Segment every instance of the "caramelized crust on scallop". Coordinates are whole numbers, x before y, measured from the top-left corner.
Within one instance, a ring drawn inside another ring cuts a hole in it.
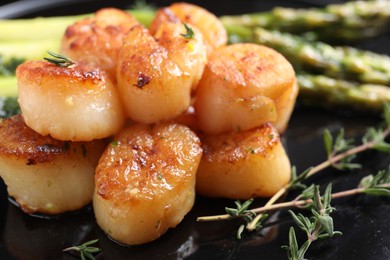
[[[17,67],[16,73],[18,85],[18,91],[19,101],[23,117],[27,125],[37,132],[43,135],[50,135],[55,138],[60,140],[79,141],[87,141],[104,138],[115,134],[122,126],[124,122],[124,115],[122,106],[116,88],[107,76],[105,72],[90,64],[76,63],[68,67],[61,67],[45,61],[28,61]]]
[[[98,66],[107,71],[113,76],[115,76],[116,61],[124,36],[131,27],[139,23],[130,13],[114,8],[105,8],[97,11],[93,17],[83,19],[68,27],[62,39],[60,51],[62,54],[78,61],[89,63]]]
[[[293,107],[288,104],[295,104],[295,96],[288,98],[295,83],[295,73],[290,63],[280,54],[274,50],[264,46],[248,43],[246,44],[235,44],[219,48],[210,56],[201,80],[198,85],[194,104],[198,118],[199,126],[206,134],[219,134],[225,132],[248,129],[259,126],[267,122],[273,122],[279,124],[279,120],[288,121],[289,117],[280,115],[290,115],[283,110]]]
[[[172,119],[186,110],[190,106],[191,98],[191,92],[201,78],[206,61],[206,51],[201,34],[197,34],[189,39],[182,36],[187,32],[185,26],[181,24],[171,23],[167,22],[160,25],[154,36],[145,28],[141,26],[134,26],[127,34],[120,52],[117,70],[117,75],[118,89],[120,93],[128,116],[133,120],[140,123],[155,123]]]
[[[222,23],[216,16],[205,9],[199,6],[187,3],[182,2],[178,3],[174,3],[168,7],[162,8],[158,10],[156,15],[150,26],[150,30],[153,34],[156,31],[160,24],[167,21],[172,22],[181,22],[189,25],[194,26],[199,29],[202,34],[206,44],[207,48],[207,53],[210,54],[216,49],[227,44],[227,33]]]
[[[20,81],[29,83],[34,86],[44,88],[49,91],[54,88],[58,94],[64,93],[68,94],[69,89],[79,89],[80,85],[73,85],[68,82],[75,82],[83,84],[82,88],[84,89],[99,90],[104,83],[105,85],[105,75],[98,67],[84,63],[76,63],[68,67],[62,67],[55,64],[44,61],[29,61],[17,67],[17,76]],[[55,86],[45,83],[46,81],[55,83],[59,86]]]
[[[139,244],[151,241],[159,237],[170,228],[176,226],[193,206],[195,195],[195,175],[202,152],[198,137],[186,127],[176,124],[166,124],[152,125],[134,124],[123,130],[119,134],[108,147],[101,158],[96,170],[95,181],[95,192],[93,200],[95,215],[99,226],[114,239],[124,244]]]
[[[94,171],[99,158],[106,144],[103,140],[88,142],[67,142],[56,140],[49,136],[43,136],[30,129],[24,122],[20,114],[0,122],[0,176],[7,186],[9,196],[13,197],[25,213],[41,213],[51,215],[79,209],[91,202],[94,186]]]
[[[265,124],[263,126],[249,130],[240,132],[234,132],[213,136],[201,135],[202,146],[204,153],[197,173],[196,188],[197,192],[202,195],[212,197],[221,197],[235,199],[248,199],[254,197],[266,197],[271,196],[275,193],[289,181],[290,177],[290,163],[280,140],[277,130],[270,124]]]
[[[248,159],[251,155],[256,154],[256,155],[264,158],[268,156],[276,145],[280,144],[280,140],[279,135],[275,128],[268,124],[250,131],[235,132],[217,136],[210,136],[202,135],[202,147],[204,150],[203,158],[202,159],[210,163],[227,162],[234,164],[242,160]]]
[[[105,199],[114,199],[123,203],[132,203],[140,199],[149,199],[153,196],[160,196],[168,192],[172,188],[181,189],[184,183],[183,179],[190,179],[193,171],[198,165],[192,163],[194,159],[193,156],[197,157],[201,154],[200,143],[198,137],[185,127],[176,124],[166,125],[165,124],[152,126],[136,124],[125,130],[120,133],[109,146],[102,157],[96,170],[96,176],[97,194],[101,196]],[[182,165],[189,165],[188,171],[181,170]]]
[[[21,115],[18,115],[13,117],[5,119],[0,125],[0,154],[5,157],[12,156],[25,159],[26,165],[33,165],[39,163],[51,162],[58,156],[68,156],[69,143],[54,139],[49,136],[43,136],[32,130],[25,124]]]
[[[226,81],[239,91],[246,92],[260,94],[264,95],[274,100],[283,94],[286,90],[291,89],[295,81],[295,73],[291,65],[281,54],[270,48],[263,46],[249,43],[247,44],[234,44],[220,50],[213,55],[209,60],[207,67],[216,78]]]

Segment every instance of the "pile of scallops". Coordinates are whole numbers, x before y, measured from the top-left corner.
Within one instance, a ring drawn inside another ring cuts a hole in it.
[[[298,92],[293,68],[283,56],[270,48],[254,44],[227,44],[227,33],[217,17],[201,7],[185,3],[177,3],[159,10],[148,29],[128,13],[114,8],[101,9],[91,16],[68,27],[63,36],[57,60],[28,61],[17,68],[18,96],[22,113],[0,123],[0,175],[7,186],[8,193],[25,213],[53,215],[79,209],[91,203],[99,226],[114,240],[129,245],[141,244],[155,240],[171,228],[177,226],[193,206],[196,195],[237,199],[271,196],[290,180],[290,163],[280,139],[280,134],[286,129]]]

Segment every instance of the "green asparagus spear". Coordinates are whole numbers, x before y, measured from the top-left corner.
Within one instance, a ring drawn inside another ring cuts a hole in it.
[[[250,14],[233,16],[225,16],[221,17],[221,21],[227,28],[241,26],[248,28],[260,27],[270,29],[293,33],[305,33],[309,32],[311,38],[326,40],[336,40],[337,38],[347,41],[354,40],[354,41],[376,36],[388,30],[390,22],[390,1],[380,1],[353,1],[341,4],[329,5],[324,8],[316,8],[298,9],[277,7],[268,12]],[[67,26],[80,19],[90,15],[79,15],[75,16],[55,17],[30,19],[0,20],[0,41],[15,40],[46,39],[59,38]],[[143,25],[149,25],[153,18],[155,11],[148,9],[141,10],[129,10]]]
[[[4,20],[0,20],[0,40],[1,44],[9,42],[21,42],[26,41],[47,40],[60,39],[67,27],[80,19],[91,16],[93,14],[87,14],[83,15],[68,16],[54,17],[43,17],[20,19]],[[150,24],[154,16],[155,12],[151,10],[130,10],[129,12],[141,23],[147,26]]]
[[[15,76],[0,76],[0,97],[6,97],[17,96],[17,81]]]
[[[0,42],[0,54],[5,62],[10,59],[18,59],[33,60],[40,59],[46,54],[48,50],[56,51],[57,52],[59,48],[60,39],[61,38],[45,39],[43,40],[37,39],[26,41],[12,41]]]
[[[61,37],[66,27],[74,22],[88,16],[86,15],[79,15],[75,16],[69,16],[47,17],[39,17],[31,19],[20,19],[4,20],[0,20],[0,41],[18,41],[41,40],[57,38]]]
[[[345,3],[329,5],[323,8],[314,8],[300,9],[277,7],[268,12],[248,14],[247,15],[227,16],[220,17],[225,26],[243,26],[249,28],[261,27],[262,28],[297,34],[307,33],[313,39],[333,42],[338,39],[345,42],[355,41],[374,37],[388,30],[390,22],[390,1],[353,1]]]
[[[258,28],[254,32],[254,41],[258,43],[266,45],[277,50],[285,56],[292,64],[297,71],[302,70],[315,73],[322,74],[335,78],[357,81],[364,83],[369,83],[385,85],[390,85],[390,57],[386,55],[380,55],[369,51],[365,51],[350,47],[336,47],[320,42],[310,42],[298,36],[286,33],[282,33],[277,31],[270,31]]]
[[[299,74],[298,73],[297,78],[300,89],[299,98],[300,103],[312,106],[320,106],[334,109],[335,108],[347,108],[348,110],[352,110],[377,114],[382,113],[384,102],[390,102],[390,89],[388,86],[372,84],[361,84],[359,83],[336,79],[321,75]]]

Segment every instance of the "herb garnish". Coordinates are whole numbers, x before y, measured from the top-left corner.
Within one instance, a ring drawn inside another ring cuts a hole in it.
[[[311,243],[318,239],[332,236],[341,233],[333,230],[333,220],[329,214],[335,209],[330,206],[331,199],[359,194],[365,194],[383,196],[390,196],[390,168],[386,171],[381,171],[375,176],[370,175],[362,179],[358,187],[354,189],[331,194],[331,188],[329,185],[322,198],[319,194],[319,187],[313,184],[308,187],[302,181],[319,172],[329,167],[333,167],[337,169],[354,169],[362,166],[351,162],[357,154],[370,149],[376,150],[382,152],[390,152],[390,144],[385,141],[385,138],[390,135],[390,105],[385,103],[383,115],[384,121],[379,128],[369,128],[366,133],[362,138],[362,144],[356,146],[352,139],[345,139],[343,129],[334,138],[327,129],[323,136],[324,144],[327,155],[327,160],[314,167],[309,168],[298,175],[294,166],[292,169],[292,174],[290,182],[279,190],[263,207],[252,209],[248,209],[253,200],[253,198],[243,203],[236,202],[237,209],[226,208],[226,214],[216,216],[198,217],[197,221],[211,221],[235,218],[241,218],[246,222],[246,226],[241,225],[238,229],[237,236],[240,239],[243,230],[252,231],[261,229],[267,217],[265,213],[274,210],[293,207],[306,207],[310,209],[313,215],[310,219],[290,211],[293,219],[302,230],[306,232],[308,236],[308,240],[299,249],[295,234],[295,229],[291,228],[289,234],[289,246],[283,246],[287,249],[289,259],[304,259],[304,255]],[[298,197],[292,201],[275,204],[285,193],[293,189],[304,189]]]
[[[287,250],[288,259],[294,260],[303,260],[305,254],[312,242],[322,238],[331,237],[334,235],[341,235],[340,231],[334,231],[333,220],[330,214],[334,209],[330,204],[331,200],[331,185],[328,185],[323,196],[320,196],[319,187],[313,185],[304,191],[310,196],[308,198],[311,202],[309,207],[313,215],[309,218],[300,213],[296,214],[290,210],[289,212],[297,226],[307,234],[307,241],[299,248],[295,233],[295,229],[290,226],[289,235],[289,245],[281,247]]]
[[[97,247],[91,247],[90,245],[94,244],[98,242],[98,239],[94,239],[96,240],[91,240],[84,243],[78,246],[74,246],[67,248],[63,249],[64,252],[72,251],[76,251],[79,252],[80,256],[81,259],[84,260],[88,259],[93,260],[96,258],[93,256],[101,252],[101,249]]]
[[[194,34],[195,36],[194,32],[191,27],[190,27],[185,23],[183,24],[186,30],[186,33],[184,34],[179,34],[182,36],[187,39],[191,39],[194,38]]]
[[[250,199],[242,203],[239,200],[235,201],[236,208],[231,208],[225,207],[225,210],[230,216],[238,218],[242,218],[246,223],[250,223],[256,215],[257,214],[247,208],[252,204],[253,200],[254,199]],[[245,228],[245,224],[241,224],[239,228],[238,227],[237,238],[241,240],[241,236]],[[267,217],[267,214],[263,216]]]
[[[46,57],[43,59],[45,60],[56,65],[60,67],[68,67],[76,63],[72,60],[62,55],[49,51],[48,50],[48,54],[49,54],[54,58]]]

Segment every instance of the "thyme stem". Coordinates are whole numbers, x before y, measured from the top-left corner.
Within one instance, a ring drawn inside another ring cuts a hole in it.
[[[291,187],[291,182],[280,189],[280,190],[271,197],[263,207],[257,208],[250,210],[258,214],[251,222],[247,224],[246,228],[249,232],[255,230],[258,222],[262,217],[262,213],[269,211],[278,209],[305,205],[305,200],[301,200],[289,202],[275,204]],[[355,155],[362,152],[372,148],[380,142],[379,140],[373,140],[350,149],[346,151],[333,156],[327,160],[323,162],[312,168],[309,172],[305,177],[306,179],[342,160],[352,155]],[[211,221],[224,220],[233,218],[234,217],[226,213],[221,215],[209,216],[198,217],[196,221]],[[362,192],[363,188],[358,188],[344,192],[349,196]],[[390,126],[383,131],[383,139],[390,135]],[[336,193],[334,195],[336,199],[340,196],[345,196],[343,191],[340,194]],[[348,195],[351,191],[353,194]]]
[[[327,160],[323,162],[312,168],[309,172],[305,177],[306,179],[325,169],[342,160],[352,155],[355,155],[362,152],[372,148],[380,141],[374,139],[373,141],[367,142],[339,154],[333,156]],[[283,187],[276,193],[275,193],[265,205],[265,206],[269,206],[275,203],[279,199],[288,191],[291,186],[291,182]],[[248,231],[252,231],[256,229],[257,223],[262,217],[262,214],[258,214],[251,222],[247,224],[246,228]],[[390,134],[390,127],[387,127],[383,133],[383,140]]]
[[[287,191],[290,187],[290,184],[288,184],[283,187],[268,200],[264,207],[269,207],[276,203],[276,201],[280,199]],[[261,218],[262,218],[262,214],[258,214],[251,222],[247,224],[246,229],[250,231],[254,230],[256,229],[256,225]]]
[[[56,65],[60,67],[66,68],[76,63],[72,60],[62,55],[49,51],[48,50],[48,54],[52,56],[53,57],[45,57],[44,60],[45,60]]]
[[[369,141],[371,142],[364,143],[351,149],[339,154],[334,156],[323,162],[312,168],[309,172],[306,177],[307,178],[331,166],[335,163],[340,161],[352,155],[355,155],[362,152],[372,148],[373,147],[379,142],[377,141]],[[383,139],[385,139],[390,133],[390,127],[387,127],[383,133]]]
[[[251,211],[260,215],[266,212],[278,210],[282,209],[286,209],[295,207],[299,208],[312,203],[313,201],[312,199],[296,200],[296,199],[291,201],[278,203],[267,205],[253,209]],[[361,194],[366,192],[368,188],[364,187],[359,187],[353,189],[337,192],[332,194],[331,198],[334,199]],[[231,215],[225,214],[224,215],[208,216],[202,217],[198,217],[196,221],[213,221],[224,220],[234,218]],[[376,186],[378,187],[383,188],[390,188],[390,183],[386,184]]]

